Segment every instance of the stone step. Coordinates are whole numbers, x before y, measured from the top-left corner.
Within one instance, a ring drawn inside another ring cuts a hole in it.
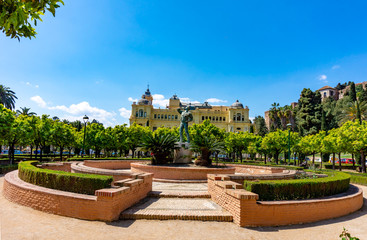
[[[214,221],[229,222],[233,221],[233,216],[218,205],[208,199],[186,198],[156,198],[148,197],[132,207],[122,212],[119,219],[137,219],[160,220],[186,220],[209,221]]]
[[[148,195],[149,197],[162,198],[211,198],[211,195],[206,191],[151,191]]]

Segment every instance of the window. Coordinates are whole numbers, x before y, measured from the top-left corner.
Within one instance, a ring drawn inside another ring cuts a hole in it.
[[[237,128],[237,130],[241,130],[241,128]]]
[[[233,118],[234,122],[236,119],[235,115]]]
[[[175,115],[175,119],[177,120],[178,119],[178,115]]]
[[[241,113],[237,113],[237,121],[241,121]]]
[[[218,117],[216,117],[216,121],[218,121]]]
[[[144,112],[143,111],[141,108],[139,111],[139,117],[143,117]]]
[[[154,114],[154,118],[156,119],[157,118],[157,114]]]
[[[144,117],[146,118],[147,117],[147,113],[145,111],[144,113]]]
[[[219,117],[219,121],[222,121],[222,117]]]
[[[242,122],[244,122],[244,117],[242,117]]]
[[[168,115],[168,119],[171,119],[171,115]]]
[[[326,97],[326,92],[324,92],[324,97]]]
[[[333,96],[334,94],[334,92],[332,91],[330,91],[330,96]]]
[[[167,119],[167,115],[165,115],[165,119]]]
[[[153,127],[153,131],[157,130],[157,127]]]
[[[138,111],[136,111],[136,117],[138,117]]]
[[[223,117],[223,121],[226,121],[225,117]]]
[[[202,116],[202,120],[203,122],[205,118],[203,117],[205,116]]]
[[[158,113],[158,119],[162,118],[161,117],[160,113],[159,115]]]

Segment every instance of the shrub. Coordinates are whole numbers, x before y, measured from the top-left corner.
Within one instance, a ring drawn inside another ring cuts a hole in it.
[[[259,194],[259,200],[269,201],[278,200],[310,199],[332,195],[347,191],[349,187],[350,180],[350,176],[348,174],[340,172],[324,172],[329,176],[324,178],[306,179],[281,180],[277,180],[249,181],[244,181],[244,188],[249,191]]]
[[[354,164],[342,164],[341,167],[343,169],[354,170],[360,165],[356,164],[355,164],[354,168],[353,165]],[[326,164],[324,164],[325,169],[332,169],[332,164],[328,163]],[[339,165],[337,162],[335,165],[335,169],[339,169]]]
[[[94,195],[95,191],[99,189],[106,188],[110,187],[113,179],[111,176],[89,174],[71,173],[67,172],[44,169],[39,168],[35,166],[39,162],[33,161],[27,161],[19,163],[19,178],[26,182],[40,186],[48,188],[71,192],[85,194]]]
[[[18,164],[14,164],[12,165],[8,165],[0,166],[0,174],[4,174],[12,171],[18,169]]]
[[[346,172],[346,174],[350,175],[350,182],[355,184],[366,185],[367,185],[367,175],[366,173],[362,174],[364,173],[356,173]]]

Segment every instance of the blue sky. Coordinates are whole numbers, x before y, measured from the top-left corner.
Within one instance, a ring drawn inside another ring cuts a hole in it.
[[[151,92],[155,94],[155,106],[165,107],[168,98],[175,94],[187,101],[203,101],[208,100],[217,105],[230,105],[238,99],[250,108],[250,116],[263,115],[274,101],[284,105],[297,100],[302,89],[306,87],[315,90],[325,85],[335,86],[339,82],[353,81],[357,82],[366,81],[367,67],[367,32],[366,1],[163,1],[81,0],[75,1],[65,0],[65,5],[58,9],[55,19],[48,13],[37,27],[38,37],[31,40],[23,39],[19,42],[0,34],[0,82],[15,91],[19,99],[16,103],[16,108],[27,106],[39,114],[47,114],[72,120],[81,118],[84,114],[110,125],[127,123],[132,100],[139,99],[149,83]]]

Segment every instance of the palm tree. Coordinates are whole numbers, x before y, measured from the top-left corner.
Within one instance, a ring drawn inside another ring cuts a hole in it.
[[[342,123],[343,123],[349,120],[356,121],[356,120],[360,122],[358,123],[362,123],[362,120],[366,120],[367,118],[367,103],[364,102],[360,103],[359,100],[357,100],[353,102],[348,102],[344,108],[339,116],[339,122]]]
[[[168,160],[169,155],[171,155],[174,149],[175,143],[177,140],[176,136],[172,134],[168,133],[169,134],[156,134],[152,133],[154,134],[147,134],[143,139],[142,144],[141,146],[144,150],[149,151],[152,153],[152,163],[153,165],[160,164],[164,164],[168,163],[169,158]]]
[[[190,148],[195,152],[200,153],[200,155],[195,163],[197,165],[205,166],[209,166],[213,163],[212,162],[210,158],[211,154],[215,152],[219,152],[223,151],[225,147],[223,142],[220,141],[215,138],[201,135],[197,135],[190,143]]]
[[[29,112],[30,110],[30,108],[24,107],[25,108],[20,107],[20,110],[17,110],[16,113],[18,116],[21,115],[29,116],[33,116],[38,115],[34,112]]]
[[[279,107],[279,103],[274,102],[271,106],[272,106],[269,111],[270,127],[270,129],[268,130],[272,131],[277,130],[275,129],[279,128],[279,119],[278,115]]]
[[[15,97],[15,92],[9,89],[11,88],[7,87],[3,86],[5,85],[0,85],[0,104],[1,104],[5,105],[3,106],[11,110],[15,108],[15,99],[17,99],[16,95]]]

